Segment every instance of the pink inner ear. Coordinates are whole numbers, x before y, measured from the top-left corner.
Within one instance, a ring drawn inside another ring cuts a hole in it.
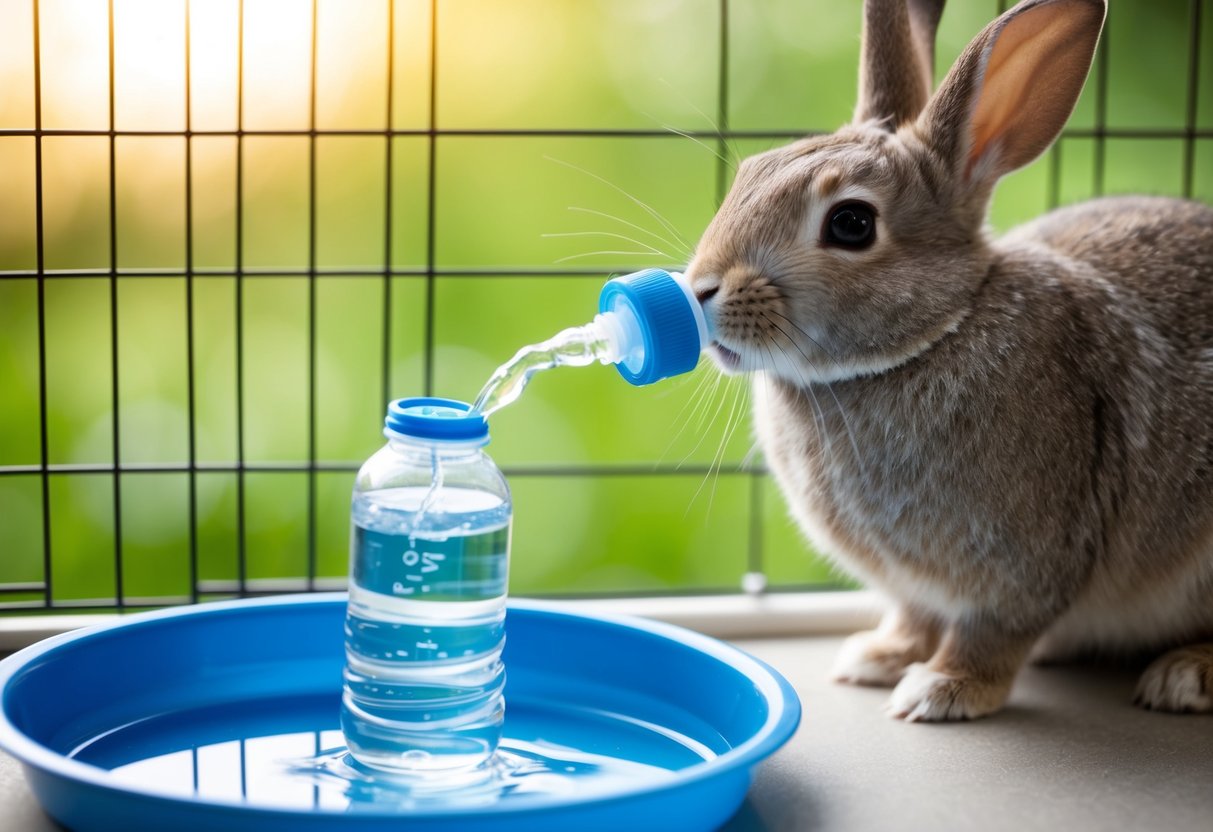
[[[1000,31],[987,60],[981,90],[971,120],[971,146],[966,172],[970,176],[980,163],[995,178],[1028,163],[1045,150],[1065,124],[1084,82],[1101,22],[1090,3],[1060,1],[1014,15]],[[997,155],[986,159],[989,150]]]

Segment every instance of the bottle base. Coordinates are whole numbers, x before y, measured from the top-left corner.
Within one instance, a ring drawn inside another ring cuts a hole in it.
[[[351,757],[361,765],[393,776],[428,781],[475,782],[478,769],[486,769],[500,741],[502,726],[501,720],[495,720],[495,724],[464,726],[454,731],[441,728],[428,730],[419,726],[389,726],[368,721],[344,707],[342,714],[342,729]]]
[[[495,776],[494,755],[450,755],[437,758],[427,752],[414,749],[403,752],[374,751],[366,749],[355,749],[351,747],[348,752],[347,764],[353,768],[389,781],[396,787],[417,793],[432,793],[466,789],[486,783]]]

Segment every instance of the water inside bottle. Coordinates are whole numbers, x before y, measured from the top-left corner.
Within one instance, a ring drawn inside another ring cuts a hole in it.
[[[357,493],[353,506],[352,571],[346,629],[347,663],[341,721],[350,752],[362,765],[415,776],[473,779],[497,748],[502,729],[504,669],[499,657],[503,647],[510,506],[496,495],[464,488],[442,488],[438,481],[429,487],[409,487]],[[441,510],[434,510],[434,493],[441,488]]]
[[[517,352],[512,359],[498,368],[483,387],[470,410],[486,417],[517,400],[535,373],[559,366],[583,366],[607,360],[610,347],[605,334],[593,324],[565,329],[546,341],[524,347]]]

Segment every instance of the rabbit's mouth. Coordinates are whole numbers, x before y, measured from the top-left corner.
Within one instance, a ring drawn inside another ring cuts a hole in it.
[[[710,346],[712,356],[725,371],[731,373],[740,372],[742,368],[742,358],[739,354],[724,346],[715,340]]]

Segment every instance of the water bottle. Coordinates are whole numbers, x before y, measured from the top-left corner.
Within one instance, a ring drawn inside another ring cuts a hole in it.
[[[346,625],[346,662],[340,723],[351,755],[361,764],[401,775],[448,781],[486,769],[499,742],[504,718],[504,669],[502,661],[512,505],[505,477],[483,449],[490,437],[485,419],[462,402],[436,398],[410,398],[391,402],[385,421],[387,444],[366,461],[357,475],[352,502],[351,564]]]

